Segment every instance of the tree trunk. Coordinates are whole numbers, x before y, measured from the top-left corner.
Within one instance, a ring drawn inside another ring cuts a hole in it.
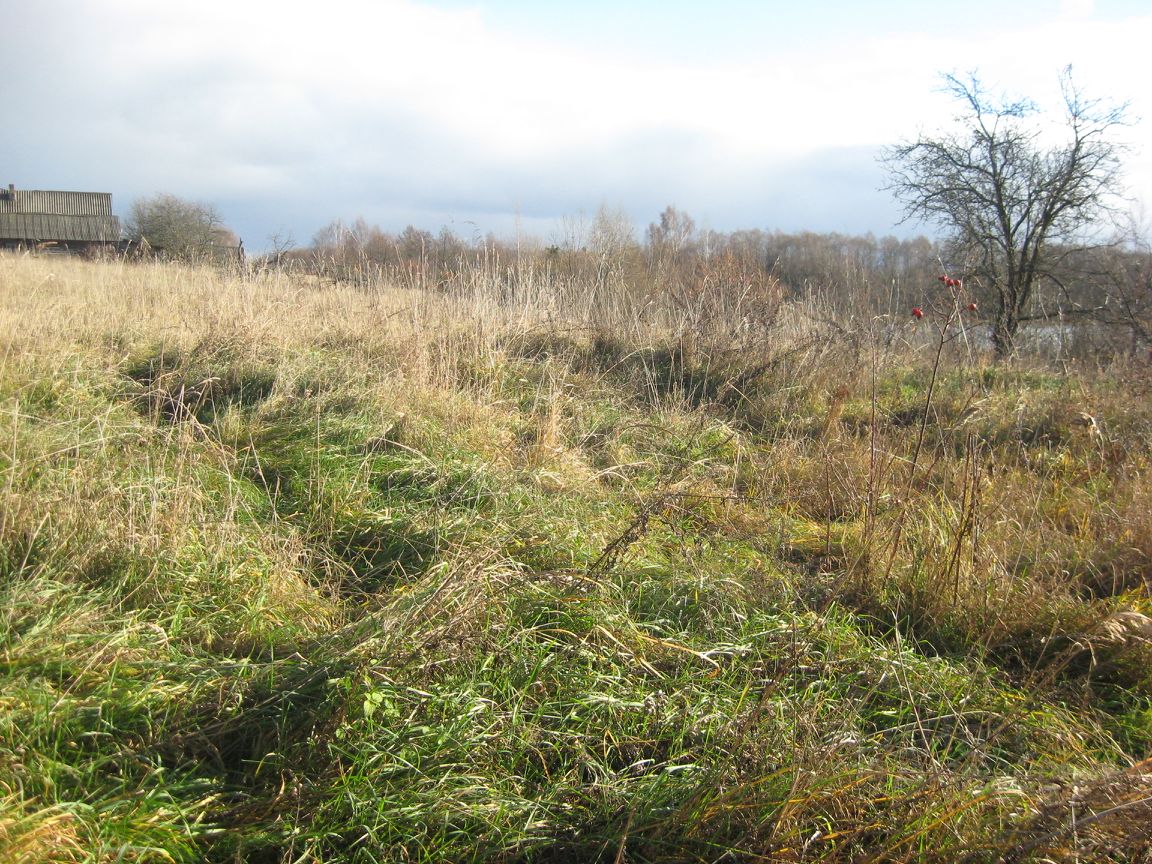
[[[1019,315],[1011,305],[1006,303],[998,313],[994,322],[992,332],[992,341],[997,359],[1005,359],[1013,353],[1015,346],[1015,339],[1019,326]]]

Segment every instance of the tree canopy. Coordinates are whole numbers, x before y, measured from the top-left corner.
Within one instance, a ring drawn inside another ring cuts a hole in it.
[[[134,201],[127,222],[127,231],[132,240],[146,242],[151,247],[173,258],[193,259],[209,253],[216,246],[235,246],[238,241],[225,227],[217,210],[209,204],[185,200],[170,194],[162,193]]]
[[[1071,67],[1066,67],[1060,79],[1063,108],[1061,135],[1054,141],[1042,123],[1037,106],[1028,99],[995,99],[976,77],[945,76],[945,91],[962,104],[954,130],[921,136],[888,149],[884,156],[892,178],[889,187],[904,206],[905,218],[938,224],[947,230],[953,255],[965,278],[976,280],[994,299],[993,344],[999,356],[1011,354],[1018,327],[1037,286],[1054,277],[1066,248],[1081,244],[1108,211],[1120,189],[1123,147],[1111,134],[1126,121],[1126,108],[1084,98],[1072,82]]]

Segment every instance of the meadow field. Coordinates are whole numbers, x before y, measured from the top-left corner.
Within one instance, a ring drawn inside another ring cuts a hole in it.
[[[694,295],[669,296],[486,259],[431,284],[381,277],[355,284],[277,272],[235,274],[179,266],[0,255],[0,862],[614,862],[1147,861],[1152,853],[1152,373],[1146,356],[1054,360],[1026,354],[995,364],[958,321],[835,310],[818,293],[734,276]]]

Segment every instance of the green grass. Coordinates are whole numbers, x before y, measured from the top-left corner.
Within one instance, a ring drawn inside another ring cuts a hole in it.
[[[1152,645],[1139,628],[1152,571],[1152,412],[1146,368],[1055,372],[1027,362],[988,368],[951,355],[934,372],[931,351],[870,349],[850,364],[841,338],[782,328],[741,348],[631,323],[558,322],[476,296],[458,300],[378,287],[369,292],[295,285],[278,277],[231,283],[207,271],[0,258],[0,392],[0,861],[561,862],[1140,860],[1149,851]],[[1075,422],[1081,410],[1097,418],[1097,433]]]

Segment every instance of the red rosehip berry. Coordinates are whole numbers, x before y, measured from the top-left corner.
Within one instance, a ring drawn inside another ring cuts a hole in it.
[[[914,307],[911,314],[917,319],[922,319],[924,314],[921,307]]]
[[[968,311],[973,312],[977,311],[977,304],[974,302],[970,302],[967,307]]]

